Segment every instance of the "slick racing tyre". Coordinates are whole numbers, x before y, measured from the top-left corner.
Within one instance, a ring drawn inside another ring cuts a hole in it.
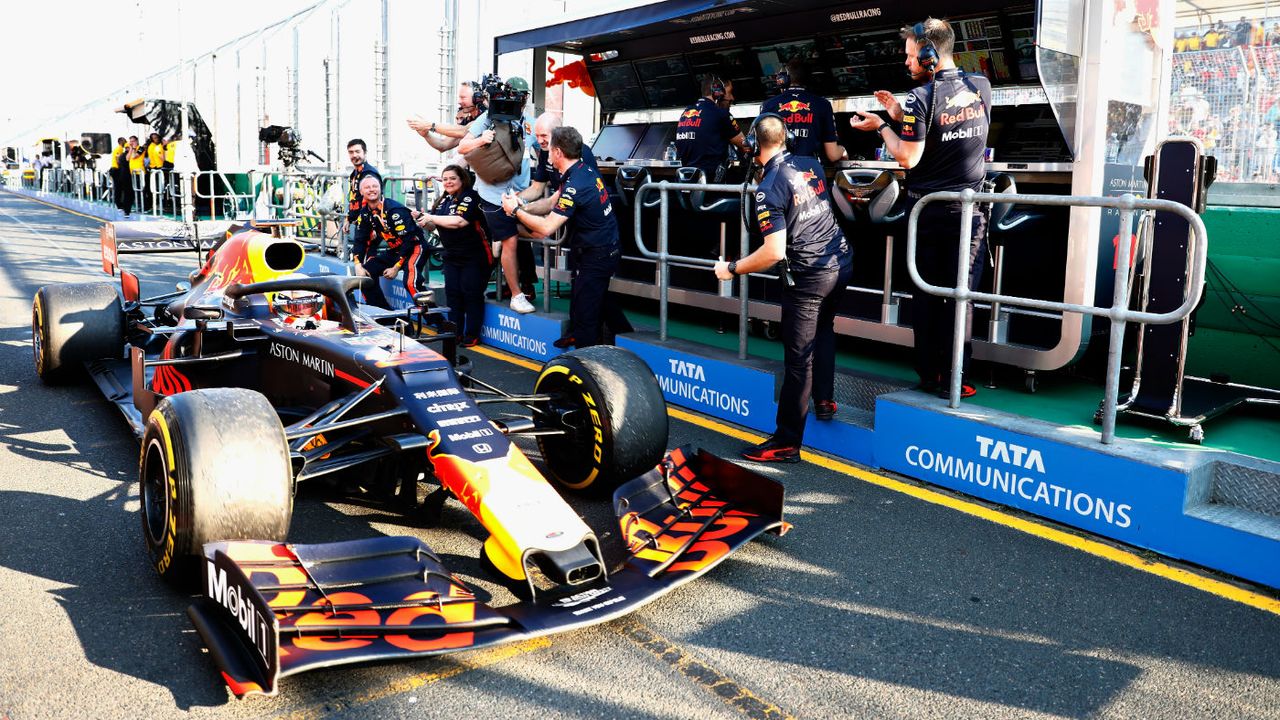
[[[545,365],[536,382],[534,393],[552,395],[554,399],[543,408],[550,418],[561,418],[561,427],[568,430],[565,435],[538,435],[539,448],[554,480],[569,489],[600,494],[609,494],[619,485],[653,468],[663,458],[668,438],[668,420],[665,401],[658,382],[645,362],[629,351],[611,346],[594,346],[569,352],[555,358]]]
[[[69,380],[81,371],[84,362],[105,358],[117,358],[122,356],[124,345],[124,314],[114,283],[75,283],[43,286],[35,293],[32,308],[32,339],[35,369],[40,378],[48,384]]]
[[[264,396],[248,389],[221,388],[189,391],[164,398],[148,418],[142,441],[139,473],[142,529],[152,564],[164,579],[181,585],[193,576],[205,542],[246,539],[285,541],[292,514],[292,476],[289,447],[279,418]]]

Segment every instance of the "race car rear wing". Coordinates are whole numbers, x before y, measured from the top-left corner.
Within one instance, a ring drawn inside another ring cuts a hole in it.
[[[119,255],[139,253],[164,253],[204,251],[212,248],[228,234],[238,223],[231,221],[195,221],[191,227],[179,221],[158,220],[154,221],[129,221],[104,223],[100,230],[101,253],[104,273],[114,275],[119,265]]]
[[[282,677],[321,667],[443,654],[572,630],[623,616],[710,570],[738,548],[765,532],[784,534],[791,526],[782,520],[783,487],[772,480],[688,446],[672,451],[659,467],[619,488],[613,498],[626,551],[623,563],[610,577],[571,594],[539,594],[532,600],[497,608],[482,603],[464,582],[450,573],[430,547],[413,537],[384,537],[307,546],[254,540],[205,544],[204,596],[187,610],[231,691],[239,698],[249,694],[275,695]]]

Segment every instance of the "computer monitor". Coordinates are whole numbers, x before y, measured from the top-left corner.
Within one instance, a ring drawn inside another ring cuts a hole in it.
[[[593,153],[598,160],[623,162],[634,156],[637,145],[649,126],[645,123],[621,125],[606,125],[600,131],[591,147]]]

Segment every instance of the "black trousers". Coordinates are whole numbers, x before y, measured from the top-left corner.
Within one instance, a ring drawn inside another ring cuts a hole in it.
[[[575,249],[570,255],[574,265],[570,309],[570,331],[576,347],[585,347],[603,343],[603,324],[614,334],[631,332],[633,328],[623,313],[612,293],[608,290],[610,281],[617,271],[621,256],[620,249],[616,247]]]
[[[485,307],[484,296],[491,270],[491,265],[482,259],[465,263],[445,262],[443,267],[446,301],[449,308],[449,320],[456,326],[459,337],[463,339],[478,338],[481,334]]]
[[[842,290],[848,283],[852,273],[852,263],[846,263],[839,268],[822,271],[791,271],[795,286],[783,286],[781,308],[781,337],[784,348],[784,376],[779,396],[774,439],[781,443],[801,444],[811,398],[818,400],[832,400],[834,396],[835,346],[834,318]]]
[[[365,260],[362,265],[374,281],[370,287],[364,290],[365,300],[369,304],[386,309],[391,309],[389,302],[385,296],[380,285],[380,279],[384,271],[397,263],[401,258],[396,252],[385,251]],[[413,247],[409,257],[403,265],[404,273],[404,285],[411,298],[417,291],[417,272],[418,262],[423,252],[422,247],[418,245]]]
[[[113,189],[113,198],[115,206],[123,212],[127,214],[131,212],[134,200],[134,194],[131,175],[127,170],[117,169],[112,171]]]
[[[916,371],[922,383],[941,382],[943,387],[949,386],[955,319],[954,300],[925,293],[917,288],[913,293],[911,312],[914,341],[914,359]],[[927,205],[919,220],[917,262],[922,278],[929,283],[943,287],[956,287],[957,261],[961,216],[961,204],[935,202]],[[967,257],[969,268],[969,290],[975,289],[981,280],[985,266],[986,218],[976,206],[972,221],[972,235]],[[972,322],[972,304],[969,304],[966,318],[964,360],[966,366],[971,355],[970,338]]]

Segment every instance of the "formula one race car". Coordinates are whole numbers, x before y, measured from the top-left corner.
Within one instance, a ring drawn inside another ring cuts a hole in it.
[[[275,693],[279,677],[322,666],[458,651],[570,629],[620,616],[703,573],[762,532],[784,533],[780,484],[691,447],[666,452],[668,422],[661,390],[646,364],[631,353],[614,347],[584,348],[547,362],[529,395],[510,395],[472,376],[469,363],[457,356],[452,324],[420,293],[416,308],[392,312],[357,305],[354,295],[369,278],[297,273],[316,265],[300,243],[254,229],[230,228],[212,245],[196,237],[154,241],[129,237],[131,225],[119,222],[102,228],[103,268],[115,275],[120,253],[184,249],[204,254],[202,265],[175,294],[143,300],[136,275],[121,270],[122,302],[113,282],[41,287],[32,303],[35,370],[46,382],[67,379],[85,369],[120,408],[141,440],[140,478],[141,526],[156,572],[175,583],[203,571],[204,598],[188,611],[234,694]],[[287,544],[296,483],[314,479],[381,490],[411,513],[437,520],[447,498],[459,500],[486,529],[481,562],[524,601],[500,609],[484,604],[416,537],[393,537],[315,545]],[[518,434],[534,435],[552,480],[566,490],[612,494],[625,559],[609,568],[597,536],[509,438]],[[524,406],[529,414],[487,416],[482,405],[506,402]]]

